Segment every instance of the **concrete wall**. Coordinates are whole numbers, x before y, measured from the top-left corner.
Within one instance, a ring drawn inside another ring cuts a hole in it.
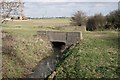
[[[61,27],[62,26],[58,27],[63,30],[72,31],[77,31],[75,30],[80,31],[86,31],[86,26],[65,26]]]
[[[50,41],[53,42],[63,42],[68,46],[72,45],[73,44],[78,43],[82,38],[82,33],[80,32],[64,32],[50,31],[38,31],[38,34],[42,36],[42,37],[47,36]]]
[[[66,37],[66,32],[55,32],[51,31],[50,33],[50,31],[46,34],[48,35],[48,39],[52,42],[54,41],[55,42],[62,42],[66,43],[66,39],[67,35]]]
[[[67,40],[66,44],[69,45],[76,43],[80,41],[80,32],[67,32],[67,37],[66,42]]]

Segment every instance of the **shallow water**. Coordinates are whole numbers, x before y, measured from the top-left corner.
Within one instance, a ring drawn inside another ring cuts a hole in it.
[[[37,66],[33,73],[29,75],[29,78],[47,78],[56,68],[56,66],[60,59],[62,55],[61,50],[57,49],[54,48],[54,53],[50,56],[48,58],[44,59],[41,61],[40,62]]]

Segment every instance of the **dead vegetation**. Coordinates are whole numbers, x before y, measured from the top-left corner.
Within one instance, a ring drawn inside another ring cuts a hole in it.
[[[51,54],[52,53],[52,49],[51,45],[47,39],[43,39],[39,36],[32,36],[28,38],[17,36],[18,37],[11,35],[13,34],[7,33],[9,32],[2,31],[2,55],[3,53],[2,62],[3,60],[2,68],[3,74],[2,74],[4,78],[22,78],[31,73],[32,69],[44,58],[45,58]]]
[[[14,53],[14,49],[13,49],[15,41],[15,40],[12,35],[9,34],[9,33],[2,31],[2,53],[5,54],[10,54]]]

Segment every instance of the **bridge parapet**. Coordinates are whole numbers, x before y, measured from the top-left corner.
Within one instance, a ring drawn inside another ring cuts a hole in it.
[[[48,37],[48,39],[52,42],[63,42],[67,45],[65,46],[69,46],[76,43],[80,43],[79,42],[82,38],[82,33],[80,32],[66,32],[52,31],[38,31],[38,33],[39,35]]]
[[[75,43],[79,43],[79,42],[81,39],[81,33],[79,32],[67,32],[66,35],[67,35],[66,42],[67,45],[71,45]]]
[[[67,41],[66,40],[66,36],[67,38],[66,32],[54,32],[56,31],[52,32],[54,31],[50,31],[47,33],[48,39],[52,42],[56,42],[54,41],[58,42],[56,41],[61,42],[62,42],[66,43]]]

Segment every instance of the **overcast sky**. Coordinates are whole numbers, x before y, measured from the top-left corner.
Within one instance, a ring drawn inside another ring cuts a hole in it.
[[[120,0],[24,0],[22,1],[29,2],[118,2]]]
[[[118,9],[118,1],[120,1],[120,0],[23,0],[21,1],[25,2],[24,12],[25,16],[34,17],[69,17],[73,15],[74,13],[75,12],[79,10],[84,12],[87,14],[85,15],[91,16],[98,13],[103,13],[101,14],[105,15],[114,10]],[[19,1],[17,0],[5,0],[8,1]]]
[[[116,9],[118,9],[118,3],[116,2],[26,2],[25,4],[24,13],[26,16],[35,17],[61,17],[61,16],[65,17],[69,17],[73,15],[75,11],[81,10],[82,11],[86,13],[86,15],[90,16],[95,14],[98,13],[103,13],[101,14],[105,15],[112,11]]]
[[[20,1],[28,2],[116,2],[120,1],[120,0],[22,0]],[[18,1],[20,0],[3,0],[6,1]],[[2,0],[0,0],[0,1],[1,1]]]

